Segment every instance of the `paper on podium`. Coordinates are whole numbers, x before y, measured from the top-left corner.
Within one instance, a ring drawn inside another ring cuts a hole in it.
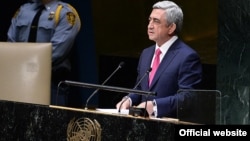
[[[127,109],[121,109],[120,112],[121,113],[119,113],[117,109],[106,109],[98,108],[95,110],[100,111],[105,113],[118,114],[128,115],[129,114],[129,110]]]

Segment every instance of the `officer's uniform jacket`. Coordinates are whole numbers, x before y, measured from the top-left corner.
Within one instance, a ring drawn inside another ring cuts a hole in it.
[[[68,61],[64,59],[69,55],[69,54],[74,42],[74,40],[79,31],[81,26],[81,22],[77,12],[72,6],[66,3],[57,0],[53,0],[44,7],[46,8],[42,11],[37,28],[37,42],[51,42],[53,47],[52,54],[52,62],[53,70],[59,69],[59,66],[70,70],[70,65]],[[17,11],[13,17],[11,23],[11,25],[8,31],[8,42],[28,42],[29,34],[31,26],[32,21],[34,17],[38,10],[38,8],[41,3],[33,2],[27,3],[21,6]]]

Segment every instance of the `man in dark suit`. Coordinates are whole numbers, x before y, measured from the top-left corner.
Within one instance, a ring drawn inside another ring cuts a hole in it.
[[[127,109],[132,106],[136,106],[137,108],[141,108],[145,107],[149,115],[153,115],[156,117],[177,117],[177,106],[180,101],[184,102],[189,100],[190,95],[186,94],[177,94],[179,89],[197,89],[202,79],[202,65],[200,61],[199,55],[190,47],[181,40],[178,35],[181,30],[183,21],[183,13],[181,8],[173,2],[169,1],[161,1],[153,4],[153,9],[149,17],[148,32],[149,39],[155,41],[156,44],[149,47],[143,50],[140,57],[137,70],[138,74],[137,81],[139,81],[147,71],[150,67],[152,70],[147,78],[143,79],[137,89],[147,91],[151,91],[156,92],[156,96],[144,96],[136,94],[129,94],[119,102],[116,104],[117,109]],[[155,52],[156,50],[160,50],[159,62],[160,63],[156,71],[153,63],[156,57]],[[151,81],[150,79],[155,70],[155,74]]]

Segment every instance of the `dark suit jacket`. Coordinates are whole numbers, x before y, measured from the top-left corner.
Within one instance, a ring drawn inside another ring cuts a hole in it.
[[[151,91],[156,92],[156,96],[144,96],[136,94],[131,94],[129,95],[132,101],[132,105],[136,105],[146,100],[151,100],[155,99],[157,104],[158,113],[158,117],[176,117],[177,111],[177,101],[183,101],[188,99],[189,95],[180,95],[176,93],[180,89],[197,89],[202,79],[202,65],[200,61],[199,55],[191,48],[189,46],[179,39],[177,39],[171,46],[165,55],[160,64],[152,82],[149,88],[148,81],[148,77],[142,80],[141,85],[139,85],[137,89],[147,91]],[[155,50],[155,44],[143,50],[140,57],[137,70],[138,74],[137,80],[141,80],[140,79],[150,67],[152,58]]]

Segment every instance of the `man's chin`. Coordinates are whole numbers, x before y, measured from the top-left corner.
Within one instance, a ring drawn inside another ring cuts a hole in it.
[[[149,34],[149,40],[154,40],[153,36],[150,36]]]

